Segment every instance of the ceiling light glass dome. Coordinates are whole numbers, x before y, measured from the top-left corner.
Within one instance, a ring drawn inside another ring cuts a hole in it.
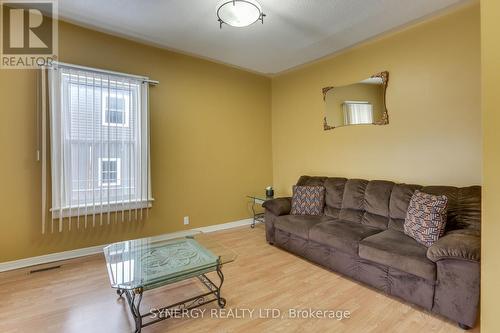
[[[245,27],[250,25],[259,20],[263,23],[264,14],[260,5],[256,0],[225,0],[220,3],[217,9],[217,16],[221,28],[223,23],[235,27]]]

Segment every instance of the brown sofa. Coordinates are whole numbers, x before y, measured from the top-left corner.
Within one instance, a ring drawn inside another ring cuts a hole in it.
[[[268,242],[342,274],[453,320],[465,329],[472,327],[476,321],[479,298],[480,272],[481,187],[477,186],[459,188],[447,186],[426,186],[399,184],[387,181],[302,176],[296,185],[321,185],[325,187],[325,207],[323,216],[290,215],[291,198],[279,198],[264,202],[265,212],[266,236]],[[410,198],[416,189],[433,194],[445,194],[448,198],[448,218],[445,235],[428,249],[403,233],[403,225]]]

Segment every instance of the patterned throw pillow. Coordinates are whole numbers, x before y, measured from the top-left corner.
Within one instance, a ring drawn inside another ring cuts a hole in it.
[[[413,238],[418,242],[428,247],[429,247],[435,242],[444,234],[447,218],[447,207],[448,201],[447,197],[443,195],[437,196],[421,192],[417,190],[414,193],[411,199],[408,207],[407,214],[404,224],[404,233]]]
[[[323,215],[323,211],[325,200],[325,188],[322,186],[293,186],[293,192],[291,212],[292,215]]]

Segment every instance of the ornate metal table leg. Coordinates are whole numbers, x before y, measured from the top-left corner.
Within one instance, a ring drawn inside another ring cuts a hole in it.
[[[134,319],[136,328],[134,332],[136,333],[140,333],[142,328],[142,317],[140,311],[140,305],[142,300],[143,292],[143,288],[137,288],[133,290],[128,290],[124,291],[128,302],[131,313]]]
[[[224,281],[224,276],[222,272],[222,265],[220,257],[219,256],[217,270],[216,270],[218,277],[219,275],[220,282],[219,286],[217,288],[217,292],[216,294],[217,298],[217,302],[220,308],[224,308],[226,304],[226,299],[221,297],[221,288]]]
[[[137,333],[141,332],[142,324],[142,317],[140,311],[140,305],[142,300],[143,292],[143,288],[137,288],[133,290],[134,294],[135,295],[139,295],[138,300],[136,304],[132,303],[132,308],[135,308],[135,316],[134,316],[136,328],[135,333]]]
[[[251,226],[251,228],[255,228],[256,222],[256,221],[255,202],[256,204],[255,199],[256,198],[253,198],[252,207],[253,216],[253,220]]]
[[[217,260],[215,270],[220,280],[218,284],[211,281],[204,273],[196,277],[207,287],[208,291],[206,292],[182,301],[157,309],[157,314],[166,310],[173,311],[183,311],[193,309],[213,302],[217,302],[218,306],[223,309],[226,305],[226,299],[221,296],[221,289],[224,282],[224,276],[222,272],[222,261],[220,256]],[[117,293],[120,297],[124,294],[128,304],[131,313],[135,323],[135,329],[134,333],[140,333],[143,327],[146,327],[160,321],[171,318],[171,315],[159,316],[153,320],[147,320],[149,313],[141,314],[140,307],[144,291],[143,288],[136,288],[132,290],[126,289],[117,289]],[[213,267],[212,269],[208,272],[213,272]]]

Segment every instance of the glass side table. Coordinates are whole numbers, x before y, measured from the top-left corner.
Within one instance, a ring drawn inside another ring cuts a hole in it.
[[[266,201],[274,199],[277,196],[269,197],[268,197],[264,194],[260,195],[248,195],[247,197],[251,199],[252,199],[252,204],[253,220],[250,228],[254,228],[257,222],[264,222],[264,213],[257,213],[255,209],[257,205],[261,205]]]

